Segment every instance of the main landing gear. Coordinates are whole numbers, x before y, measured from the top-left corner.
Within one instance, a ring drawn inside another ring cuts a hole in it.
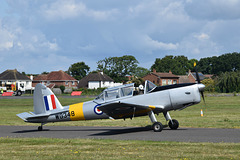
[[[161,132],[163,130],[163,126],[162,123],[158,122],[155,122],[152,126],[152,127],[155,133],[156,132]]]
[[[155,132],[160,132],[162,131],[164,126],[163,126],[161,122],[157,122],[157,120],[155,116],[153,111],[150,111],[148,114],[150,119],[152,122],[153,123],[152,128],[154,131]],[[179,126],[179,122],[177,120],[173,119],[171,119],[170,114],[168,112],[164,112],[163,114],[166,120],[169,121],[168,125],[171,129],[176,130]]]
[[[171,129],[176,130],[179,126],[179,122],[177,120],[173,119],[171,120],[170,120],[168,124]]]
[[[38,131],[42,131],[43,129],[43,127],[44,123],[41,123],[41,126],[38,127]]]

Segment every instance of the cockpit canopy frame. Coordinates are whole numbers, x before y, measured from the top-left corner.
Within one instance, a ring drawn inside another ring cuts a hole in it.
[[[102,101],[105,102],[118,99],[119,98],[131,96],[133,96],[134,87],[134,83],[130,83],[132,84],[127,84],[111,88],[106,89],[97,97],[96,98],[94,101],[98,102]]]
[[[110,101],[118,100],[120,98],[130,97],[134,95],[135,87],[134,88],[134,83],[130,83],[132,84],[127,84],[115,87],[105,89],[100,95],[96,97],[94,101],[97,103],[102,103]],[[147,80],[145,82],[144,94],[148,94],[149,93],[157,87],[156,85],[151,82]]]

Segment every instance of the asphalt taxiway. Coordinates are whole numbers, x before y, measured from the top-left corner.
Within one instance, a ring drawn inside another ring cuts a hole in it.
[[[225,129],[203,128],[180,128],[177,130],[171,130],[166,128],[161,132],[153,132],[150,127],[107,127],[73,126],[44,126],[43,131],[38,131],[36,126],[0,126],[0,137],[32,137],[37,138],[41,137],[52,138],[70,138],[93,139],[103,139],[126,140],[138,140],[161,141],[166,141],[189,142],[212,142],[214,143],[223,142],[240,143],[240,129]]]

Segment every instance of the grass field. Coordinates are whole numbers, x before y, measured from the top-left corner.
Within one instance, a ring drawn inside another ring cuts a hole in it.
[[[179,142],[163,142],[141,141],[100,140],[94,139],[61,139],[39,138],[9,138],[5,137],[0,139],[0,159],[83,159],[179,159],[183,160],[196,159],[240,159],[240,143],[201,143]],[[181,111],[176,111],[170,112],[171,116],[180,122],[180,127],[229,128],[240,128],[240,97],[206,97],[206,106],[202,103],[185,109]],[[35,124],[26,123],[16,116],[17,113],[29,111],[33,111],[33,99],[0,99],[0,125],[39,125]],[[106,120],[84,121],[71,122],[51,123],[46,125],[57,125],[90,126],[146,126],[152,124],[146,115],[145,117],[134,118],[134,120],[127,119],[126,121],[122,120]],[[92,99],[74,98],[60,98],[61,105],[67,105],[86,101]],[[161,114],[156,118],[163,123],[166,123],[164,118]],[[203,109],[204,115],[202,118],[200,115],[200,110]]]
[[[13,159],[24,159],[28,160],[37,159],[106,159],[167,159],[179,159],[183,160],[198,159],[240,159],[240,143],[201,143],[167,142],[138,141],[103,140],[89,139],[64,139],[30,138],[0,138],[0,159],[4,160]]]
[[[171,117],[178,120],[180,124],[180,127],[189,127],[214,128],[240,128],[240,97],[237,96],[233,97],[206,97],[206,107],[203,102],[197,105],[189,107],[181,111],[174,111],[170,112]],[[25,123],[15,115],[22,112],[33,111],[33,99],[0,99],[0,125],[38,125],[40,124],[35,124]],[[111,120],[109,119],[105,120],[83,121],[70,122],[50,123],[46,125],[60,125],[69,126],[67,125],[76,126],[139,126],[143,127],[151,124],[148,116],[143,117],[139,117],[132,120],[128,119],[124,120]],[[61,105],[67,105],[87,101],[92,99],[90,98],[60,98]],[[158,121],[160,121],[164,124],[166,123],[165,119],[161,113],[157,117]],[[204,116],[202,118],[200,115],[200,110],[203,109]]]

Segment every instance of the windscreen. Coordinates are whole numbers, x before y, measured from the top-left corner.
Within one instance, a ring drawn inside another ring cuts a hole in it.
[[[134,90],[133,86],[127,86],[129,87],[125,87],[121,89],[122,91],[122,96],[121,94],[122,98],[124,96],[128,96],[133,94],[133,90]]]
[[[153,83],[147,80],[145,83],[145,93],[148,93],[155,89],[157,86]]]

